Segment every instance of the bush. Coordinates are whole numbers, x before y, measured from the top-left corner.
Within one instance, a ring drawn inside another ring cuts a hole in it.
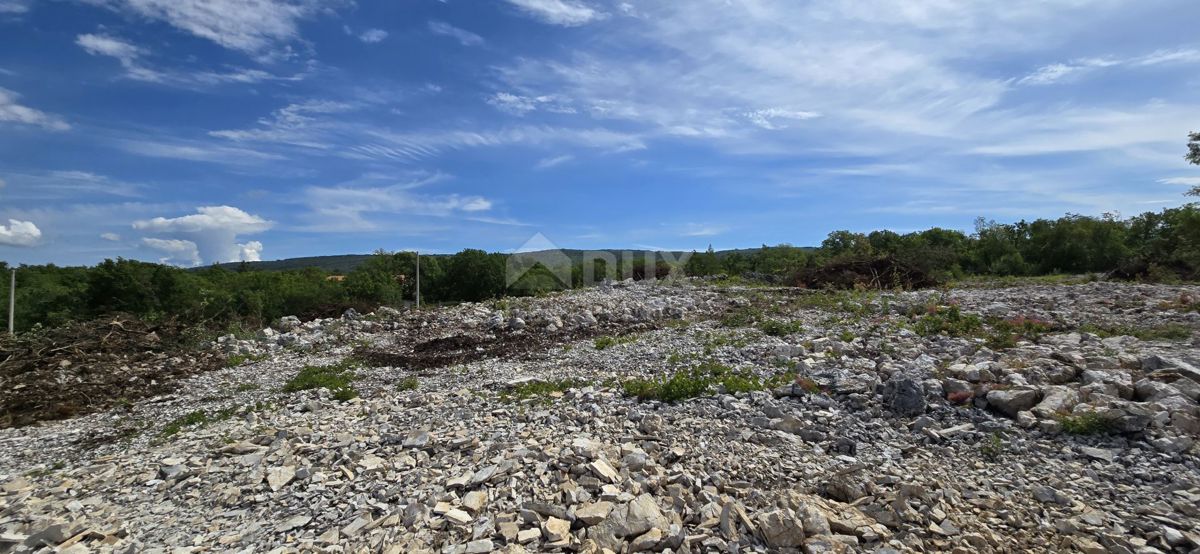
[[[1094,412],[1085,412],[1078,415],[1071,415],[1065,414],[1057,416],[1057,419],[1062,426],[1063,431],[1070,434],[1079,435],[1088,435],[1108,433],[1112,427],[1111,422],[1099,414]]]
[[[802,323],[795,321],[787,322],[776,320],[768,320],[760,323],[758,328],[766,335],[778,337],[782,337],[802,332],[803,328]]]
[[[944,335],[954,337],[972,336],[982,328],[982,321],[978,316],[971,314],[963,314],[957,305],[944,306],[946,307],[936,306],[932,308],[914,324],[914,331],[923,336]]]
[[[399,380],[396,385],[396,389],[400,391],[410,391],[417,390],[419,384],[417,378],[410,376]]]
[[[342,401],[346,401],[358,396],[357,391],[353,388],[352,383],[357,377],[351,368],[353,367],[352,363],[345,361],[331,366],[306,366],[294,377],[284,385],[283,392],[293,392],[323,388],[332,392],[335,399]]]
[[[675,402],[709,394],[713,388],[719,386],[730,394],[755,391],[782,385],[778,377],[764,381],[753,372],[737,371],[728,366],[707,360],[692,368],[675,372],[668,377],[664,376],[646,379],[640,378],[630,379],[623,382],[622,387],[626,395],[636,397],[643,400],[656,400],[666,402]],[[781,379],[790,380],[790,375]]]

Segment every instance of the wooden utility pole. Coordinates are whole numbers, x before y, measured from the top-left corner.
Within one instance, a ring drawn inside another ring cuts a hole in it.
[[[8,331],[10,335],[14,335],[15,305],[16,274],[17,270],[14,266],[11,273],[9,306],[8,321]]]
[[[420,288],[420,255],[419,251],[416,251],[416,306],[419,310],[421,301]]]

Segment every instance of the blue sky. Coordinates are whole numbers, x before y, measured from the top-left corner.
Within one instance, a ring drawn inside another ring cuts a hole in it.
[[[0,259],[28,263],[88,264],[118,256],[186,265],[405,248],[450,253],[465,247],[512,251],[538,232],[562,247],[698,249],[817,243],[832,229],[909,231],[937,225],[968,230],[977,216],[1002,220],[1111,212],[1129,215],[1184,203],[1183,191],[1200,183],[1200,169],[1183,161],[1187,131],[1200,130],[1200,3],[1185,0],[357,0],[0,0]]]

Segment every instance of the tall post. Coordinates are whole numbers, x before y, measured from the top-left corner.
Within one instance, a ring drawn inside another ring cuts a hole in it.
[[[420,255],[419,251],[416,251],[416,306],[419,310],[421,301],[420,288]]]
[[[17,269],[12,267],[10,286],[8,321],[8,331],[10,335],[14,335],[15,305],[16,274]]]

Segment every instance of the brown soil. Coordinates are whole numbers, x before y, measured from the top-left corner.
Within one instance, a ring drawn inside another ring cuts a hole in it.
[[[0,338],[0,428],[25,426],[43,420],[63,419],[94,412],[173,390],[175,379],[221,367],[225,360],[220,354],[196,352],[187,346],[187,328],[173,321],[151,325],[130,317],[118,315],[39,332]]]

